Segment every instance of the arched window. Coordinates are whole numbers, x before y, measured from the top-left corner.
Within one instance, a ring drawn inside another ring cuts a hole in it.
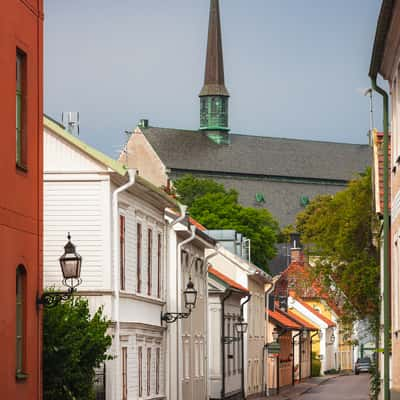
[[[26,313],[25,309],[26,305],[26,271],[25,266],[19,265],[16,270],[16,374],[17,378],[22,378],[26,375],[24,373],[25,361],[25,329]]]

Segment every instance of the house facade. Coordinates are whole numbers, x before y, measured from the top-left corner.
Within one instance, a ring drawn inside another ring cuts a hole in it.
[[[399,242],[400,228],[400,178],[399,171],[400,149],[400,83],[400,27],[399,23],[400,15],[400,2],[383,0],[378,19],[369,72],[372,83],[372,87],[377,93],[379,100],[383,99],[384,118],[383,123],[383,135],[375,135],[374,150],[381,154],[375,154],[375,199],[376,211],[381,213],[383,234],[381,258],[381,292],[383,296],[381,318],[381,327],[380,346],[384,348],[384,353],[380,355],[380,359],[382,383],[381,398],[395,400],[400,399],[400,262]],[[389,88],[388,92],[380,88],[377,82],[378,75],[388,83]],[[385,192],[389,201],[385,202]],[[386,182],[389,188],[384,188]]]
[[[2,308],[0,319],[0,327],[2,363],[0,367],[0,384],[2,396],[11,399],[41,399],[42,310],[36,306],[37,294],[41,295],[42,279],[42,151],[43,73],[43,0],[5,0],[1,2],[0,23],[1,30],[0,53],[0,78],[2,129],[2,150],[0,160],[1,181],[4,186],[0,200],[0,237],[2,257],[2,277],[0,285]]]
[[[104,307],[104,314],[113,322],[109,333],[114,338],[110,352],[114,359],[106,362],[105,373],[105,394],[107,399],[123,400],[144,398],[148,399],[165,397],[167,393],[166,337],[165,330],[160,318],[167,297],[167,226],[164,215],[165,207],[173,207],[175,203],[164,193],[136,175],[135,171],[127,171],[123,165],[113,160],[79,140],[54,121],[45,117],[44,143],[44,286],[60,288],[62,276],[58,266],[58,256],[69,231],[75,245],[83,260],[81,273],[82,283],[78,288],[78,295],[87,297],[92,313],[100,306]]]

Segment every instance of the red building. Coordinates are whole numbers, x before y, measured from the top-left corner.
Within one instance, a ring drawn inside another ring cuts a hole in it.
[[[0,205],[0,243],[1,265],[0,292],[0,352],[2,361],[0,365],[0,392],[3,398],[12,400],[26,399],[33,400],[41,398],[41,312],[36,306],[36,297],[42,286],[42,168],[43,64],[43,0],[1,0],[0,17],[0,103],[1,128],[0,175],[1,188]]]

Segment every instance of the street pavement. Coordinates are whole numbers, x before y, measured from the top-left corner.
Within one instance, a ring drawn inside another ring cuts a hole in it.
[[[295,399],[302,400],[369,400],[369,374],[361,374],[359,375],[352,375],[338,376],[310,389],[308,392],[302,395],[295,397]]]
[[[289,386],[282,389],[279,395],[267,397],[261,397],[253,400],[369,400],[369,374],[364,374],[356,375],[350,374],[348,375],[337,375],[312,378],[294,386]]]

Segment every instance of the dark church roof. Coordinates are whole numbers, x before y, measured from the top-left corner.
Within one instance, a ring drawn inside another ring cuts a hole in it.
[[[226,145],[219,145],[213,142],[202,132],[195,131],[150,127],[142,131],[158,155],[167,167],[174,170],[187,170],[197,172],[223,173],[224,175],[237,174],[293,178],[318,181],[322,180],[342,182],[350,180],[358,172],[363,172],[367,166],[371,165],[372,155],[370,147],[365,145],[280,138],[231,134],[231,143]]]

